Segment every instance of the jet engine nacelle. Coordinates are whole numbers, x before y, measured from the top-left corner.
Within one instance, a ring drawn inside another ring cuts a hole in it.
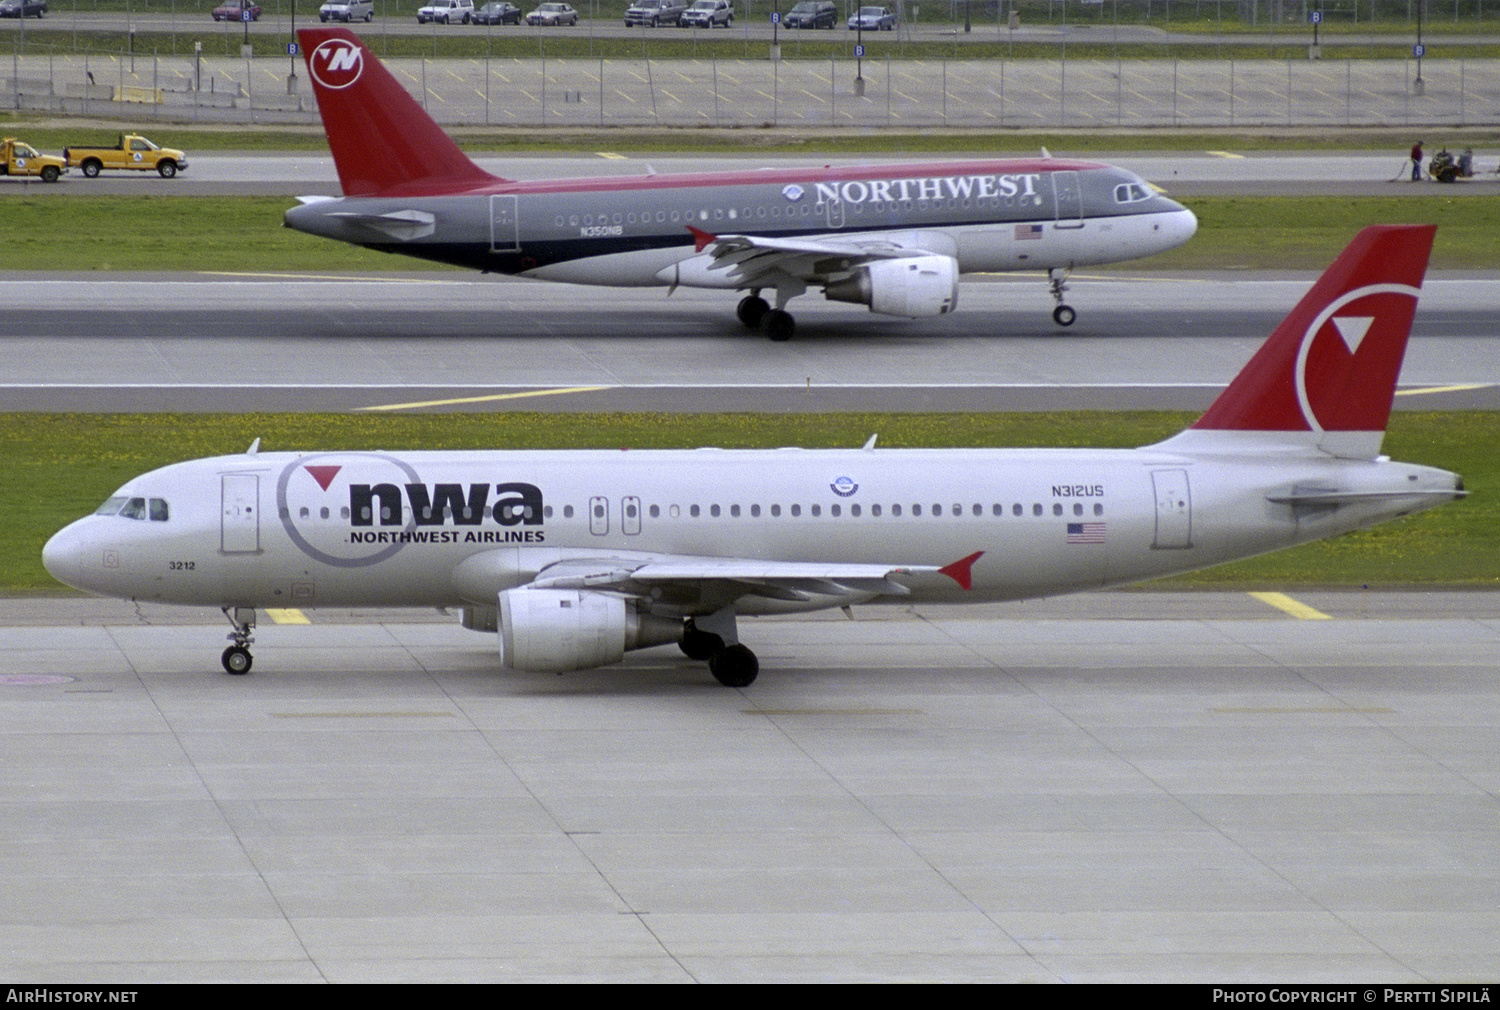
[[[959,270],[957,261],[949,256],[930,255],[914,257],[878,260],[860,266],[852,276],[828,284],[824,291],[827,299],[869,305],[871,312],[902,317],[923,317],[949,313],[957,307]]]
[[[560,672],[606,666],[620,661],[627,650],[680,641],[684,630],[681,622],[638,612],[625,598],[611,594],[569,589],[542,589],[521,587],[498,593],[502,663],[509,668],[537,672]]]

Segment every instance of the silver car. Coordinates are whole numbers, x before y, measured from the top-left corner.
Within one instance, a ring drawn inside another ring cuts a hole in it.
[[[374,0],[330,0],[319,8],[319,20],[326,23],[331,20],[348,23],[356,20],[370,22],[373,18]]]

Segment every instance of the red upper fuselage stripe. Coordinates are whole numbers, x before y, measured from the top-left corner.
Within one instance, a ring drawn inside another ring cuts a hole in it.
[[[443,185],[438,179],[374,195],[383,196],[415,196],[570,193],[589,193],[793,184],[840,183],[858,181],[958,177],[972,175],[997,175],[1048,174],[1061,171],[1087,171],[1108,169],[1107,164],[1051,159],[982,161],[810,168],[768,169],[730,172],[517,181],[498,181],[467,186]]]

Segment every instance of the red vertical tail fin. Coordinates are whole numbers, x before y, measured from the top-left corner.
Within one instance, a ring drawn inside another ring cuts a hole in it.
[[[344,28],[299,29],[299,40],[345,196],[440,194],[500,181],[474,164],[351,31]]]
[[[1339,457],[1372,458],[1379,453],[1435,232],[1435,226],[1369,226],[1356,236],[1209,409],[1189,430],[1172,442],[1202,442],[1189,436],[1201,432],[1277,433],[1263,442],[1311,446]]]

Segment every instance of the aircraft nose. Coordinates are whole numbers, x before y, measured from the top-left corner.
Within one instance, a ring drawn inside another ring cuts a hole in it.
[[[82,541],[75,524],[64,528],[49,539],[43,548],[42,559],[45,569],[58,581],[73,588],[86,589],[83,584]]]

